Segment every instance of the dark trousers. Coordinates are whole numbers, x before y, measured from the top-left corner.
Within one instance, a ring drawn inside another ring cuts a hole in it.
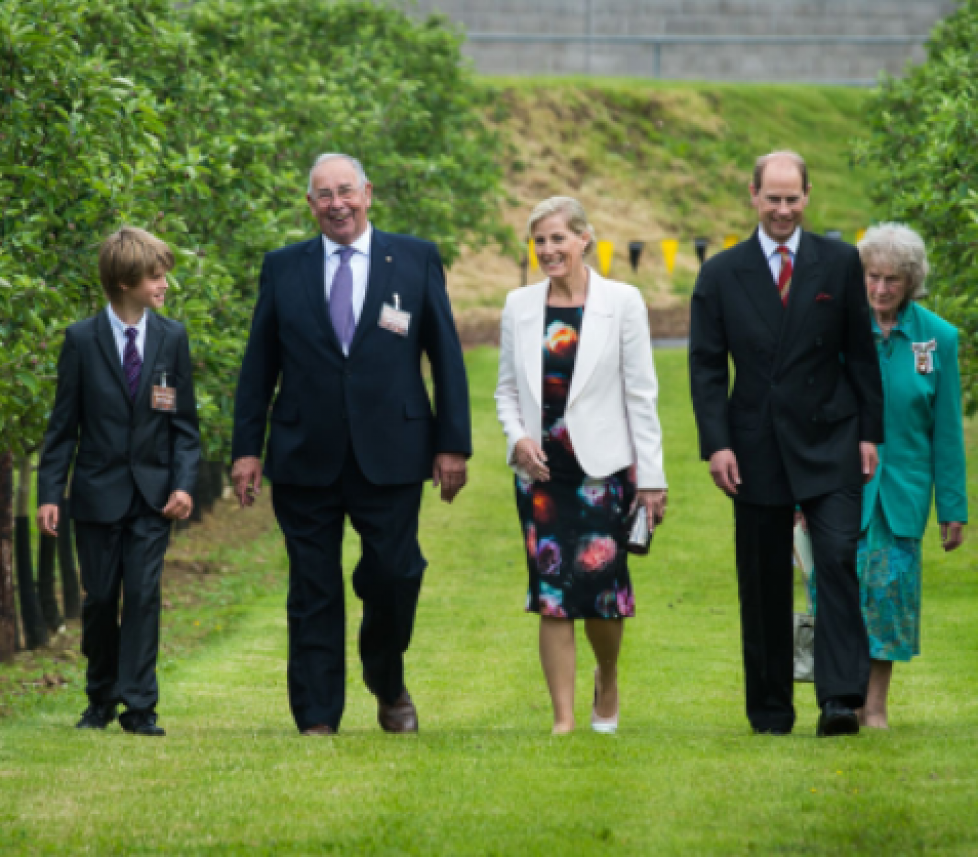
[[[793,701],[793,569],[792,562],[794,506],[759,506],[735,501],[736,546],[747,713],[751,725],[758,730],[791,730],[795,720]],[[834,698],[854,708],[863,706],[870,666],[867,634],[861,612],[856,567],[856,547],[859,534],[862,488],[856,486],[801,502],[811,538],[816,575],[815,686],[819,706]]]
[[[86,692],[91,702],[97,704],[123,703],[132,711],[153,711],[158,701],[158,687],[156,673],[159,644],[162,575],[164,556],[170,535],[170,522],[149,507],[136,490],[133,503],[125,519],[109,524],[74,521],[75,537],[85,596],[82,611],[82,652],[88,659]],[[120,592],[122,599],[122,616],[119,622]]]
[[[354,591],[364,604],[359,643],[365,683],[382,701],[393,704],[405,689],[403,657],[410,643],[425,564],[417,539],[418,521],[422,492],[422,484],[379,486],[367,481],[351,452],[337,481],[328,487],[273,484],[273,508],[285,538],[289,558],[288,625],[288,687],[291,710],[300,731],[322,723],[338,730],[345,704],[345,610],[341,558],[345,520],[348,516],[361,541],[361,555],[352,577]]]

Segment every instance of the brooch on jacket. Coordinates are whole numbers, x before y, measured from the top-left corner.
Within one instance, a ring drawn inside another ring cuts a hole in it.
[[[816,302],[828,302],[833,300],[832,294],[824,293],[818,293],[815,298]]]
[[[934,370],[933,352],[937,349],[936,340],[933,339],[928,342],[920,343],[912,343],[911,346],[915,356],[915,367],[918,374],[931,374]]]

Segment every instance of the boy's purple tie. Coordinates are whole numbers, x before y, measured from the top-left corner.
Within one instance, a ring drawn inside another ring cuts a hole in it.
[[[340,264],[334,275],[329,296],[329,303],[330,315],[334,330],[345,352],[348,351],[353,338],[356,326],[352,300],[353,283],[352,272],[349,262],[355,251],[353,247],[345,246],[335,252],[340,258]]]
[[[127,327],[125,331],[126,341],[123,358],[123,369],[130,396],[133,400],[139,387],[142,359],[136,346],[137,329],[133,327]]]

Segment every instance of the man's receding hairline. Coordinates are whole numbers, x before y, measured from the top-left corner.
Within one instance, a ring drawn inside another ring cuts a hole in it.
[[[795,152],[788,150],[779,150],[757,158],[752,176],[752,182],[755,192],[760,192],[763,184],[763,177],[768,167],[774,163],[785,163],[794,167],[801,180],[802,193],[807,194],[810,189],[810,182],[808,176],[807,164],[802,156]]]

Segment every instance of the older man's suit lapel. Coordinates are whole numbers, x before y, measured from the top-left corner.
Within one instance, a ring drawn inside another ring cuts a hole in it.
[[[371,240],[370,267],[366,294],[354,337],[350,346],[350,354],[353,354],[369,331],[377,327],[383,301],[388,289],[397,260],[391,242],[384,233],[374,228]]]
[[[785,309],[782,303],[768,263],[755,230],[751,237],[741,245],[739,258],[734,265],[734,274],[757,314],[769,328],[776,339],[780,338],[785,314]]]
[[[122,369],[122,363],[107,313],[107,309],[96,316],[96,337],[101,350],[107,362],[109,371],[117,380],[126,402],[131,406],[132,403]]]
[[[308,242],[299,262],[300,268],[297,279],[304,284],[305,293],[310,313],[321,332],[325,342],[342,354],[342,350],[328,315],[325,282],[325,259],[322,236],[317,236]]]
[[[584,310],[576,360],[566,405],[568,409],[589,381],[598,363],[602,352],[607,347],[613,319],[613,312],[608,299],[607,288],[603,279],[591,269],[589,288]]]

